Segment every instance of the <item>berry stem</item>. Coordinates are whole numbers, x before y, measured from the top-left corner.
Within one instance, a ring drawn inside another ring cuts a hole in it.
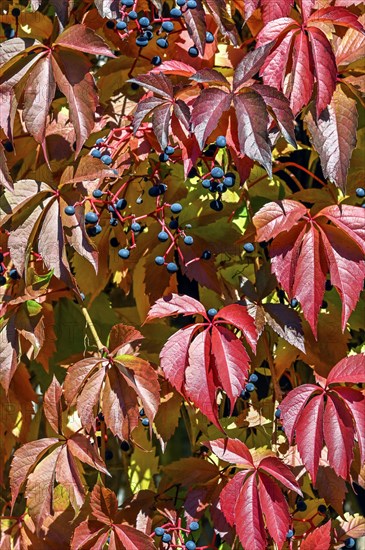
[[[99,353],[101,354],[106,351],[106,348],[102,343],[97,332],[94,324],[92,320],[86,307],[81,307],[82,314],[83,314],[89,329],[91,333],[98,348]]]

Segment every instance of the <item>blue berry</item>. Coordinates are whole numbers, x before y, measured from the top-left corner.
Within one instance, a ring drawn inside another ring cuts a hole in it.
[[[149,422],[148,418],[143,418],[141,422],[143,426],[147,427],[148,425],[149,427]]]
[[[11,28],[6,28],[4,32],[5,36],[7,39],[11,39],[15,37],[15,30]]]
[[[188,10],[189,9],[195,9],[197,6],[197,2],[194,0],[188,0],[186,5],[187,5]]]
[[[167,162],[169,160],[169,156],[165,153],[161,153],[159,156],[159,161],[162,162]]]
[[[3,145],[6,152],[10,153],[14,151],[14,148],[12,143],[10,142],[12,141],[7,140]]]
[[[101,158],[102,154],[100,150],[98,149],[93,149],[91,152],[91,156],[94,158]]]
[[[16,269],[14,268],[9,271],[9,277],[14,280],[19,279],[20,277]]]
[[[219,183],[215,186],[215,190],[220,193],[222,194],[223,193],[227,190],[227,188],[224,183]]]
[[[131,225],[131,230],[134,232],[139,232],[141,229],[141,225],[139,223],[135,222],[134,221]]]
[[[136,20],[138,17],[138,15],[136,11],[132,10],[128,13],[128,17],[132,20]]]
[[[258,380],[258,375],[254,373],[252,373],[249,378],[249,382],[256,383]]]
[[[74,206],[69,205],[65,207],[64,211],[66,215],[71,216],[75,214],[75,210]]]
[[[158,239],[162,242],[168,241],[169,237],[167,233],[168,232],[162,231],[158,233]]]
[[[116,208],[119,210],[123,210],[127,206],[127,202],[126,199],[122,198],[118,200],[116,204]]]
[[[127,23],[124,21],[118,21],[116,25],[117,30],[120,30],[121,31],[126,29],[127,27]]]
[[[194,521],[190,523],[189,527],[190,531],[195,531],[199,530],[199,523],[195,521]]]
[[[207,31],[206,34],[206,43],[213,43],[214,41],[214,36],[211,32]]]
[[[218,136],[215,143],[216,143],[217,147],[222,148],[226,147],[226,138],[223,136]]]
[[[123,258],[121,259],[125,259],[129,258],[130,254],[130,252],[129,250],[124,248],[125,249],[120,249],[118,252],[119,257]]]
[[[153,37],[154,36],[152,31],[148,30],[147,30],[144,33],[144,35],[147,39],[149,42]]]
[[[126,7],[132,7],[134,3],[134,0],[121,0],[121,4],[125,6]]]
[[[215,179],[219,179],[223,177],[224,175],[224,171],[219,167],[214,167],[211,171],[211,176]]]
[[[247,400],[250,399],[250,393],[245,389],[244,388],[241,392],[240,396],[243,400]]]
[[[191,57],[197,57],[199,54],[198,49],[194,46],[193,46],[189,48],[188,53]]]
[[[212,180],[208,179],[204,179],[206,180],[202,180],[202,187],[206,189],[210,189],[211,188],[211,184]]]
[[[178,271],[178,266],[173,262],[169,262],[166,267],[167,267],[167,271],[170,273],[174,273]]]
[[[185,546],[186,550],[196,550],[196,545],[194,541],[190,540],[186,542]]]
[[[360,187],[356,189],[356,196],[359,198],[364,198],[365,196],[365,189]]]
[[[254,247],[253,243],[246,243],[243,245],[243,249],[248,253],[252,253],[254,251]]]
[[[223,203],[221,201],[217,199],[210,202],[210,208],[216,211],[221,211],[223,208]]]
[[[193,237],[191,236],[185,236],[184,238],[184,242],[185,244],[190,246],[191,245],[192,245],[194,241],[193,242]]]
[[[105,142],[105,138],[98,138],[96,141],[96,145],[100,145],[104,143]]]
[[[255,385],[252,383],[250,382],[246,384],[246,390],[251,393],[252,392],[255,390]]]
[[[293,529],[289,529],[286,535],[287,540],[288,539],[291,539],[294,535],[294,531]]]
[[[164,21],[161,26],[164,31],[167,32],[172,32],[174,29],[174,23],[170,21]]]
[[[168,47],[168,42],[167,40],[163,38],[158,38],[156,42],[157,46],[161,47],[159,48],[167,49]]]
[[[170,15],[171,17],[175,17],[176,18],[181,17],[182,13],[180,9],[178,8],[173,8],[172,10],[171,8]]]
[[[161,57],[157,55],[158,56],[154,56],[151,60],[151,64],[155,66],[159,66],[162,62],[162,61]]]
[[[93,194],[92,192],[94,198],[98,198],[97,199],[102,197],[103,196],[103,192],[99,189],[97,189],[93,191]]]
[[[97,223],[98,219],[98,215],[94,212],[88,212],[85,216],[85,222],[88,224],[92,224]]]
[[[139,19],[139,23],[141,27],[148,27],[150,24],[150,20],[146,17],[142,17]]]
[[[229,187],[233,187],[235,183],[235,175],[231,173],[226,173],[224,179],[223,178],[223,182],[229,189]]]
[[[349,548],[354,548],[356,544],[356,540],[354,538],[350,537],[345,540],[345,548],[351,549]]]
[[[179,214],[182,210],[183,208],[181,204],[179,203],[173,203],[170,208],[171,212],[175,214]]]
[[[185,5],[186,1],[187,0],[178,0],[176,1],[177,5],[181,7]]]
[[[156,536],[159,536],[160,537],[164,535],[165,531],[162,527],[156,527],[154,532]]]
[[[114,227],[118,225],[118,219],[114,218],[111,218],[109,222],[110,224],[110,226]]]
[[[281,415],[281,411],[278,407],[278,409],[276,409],[275,414],[275,418],[279,419]]]
[[[301,512],[302,512],[306,511],[307,507],[307,504],[302,500],[298,500],[297,505],[297,510]]]
[[[162,535],[162,542],[167,543],[169,543],[172,539],[171,535],[167,533],[164,533],[163,537]]]
[[[106,165],[110,165],[112,162],[112,158],[108,155],[104,155],[101,157],[101,161]]]
[[[2,274],[0,277],[0,286],[4,286],[6,283],[6,279]]]
[[[88,235],[92,237],[97,235],[102,232],[102,227],[98,224],[94,226],[87,229],[87,231]]]
[[[148,45],[148,38],[143,35],[138,37],[137,37],[136,41],[136,45],[140,47],[144,47]]]
[[[160,265],[164,265],[165,261],[163,257],[162,256],[159,256],[155,257],[155,262],[156,264],[162,266]]]
[[[158,189],[159,187],[159,193],[161,194],[165,193],[167,189],[167,185],[165,184],[159,184]]]
[[[217,309],[213,308],[210,308],[207,312],[208,316],[210,317],[214,317],[217,313]]]
[[[174,152],[174,147],[170,146],[167,146],[164,151],[167,155],[172,155]]]
[[[145,412],[143,408],[141,408],[139,412],[139,414],[141,417],[145,416]]]
[[[295,298],[293,298],[290,303],[291,307],[294,308],[298,305],[298,300]]]
[[[209,260],[211,257],[211,252],[208,250],[204,250],[206,251],[203,251],[201,258],[205,260]]]

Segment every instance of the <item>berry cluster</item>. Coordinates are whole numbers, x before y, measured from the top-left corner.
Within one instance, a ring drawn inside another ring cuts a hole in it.
[[[154,532],[152,536],[160,538],[162,542],[166,544],[171,548],[178,548],[188,550],[198,550],[206,547],[198,546],[194,535],[200,528],[198,521],[192,521],[189,525],[187,529],[181,526],[181,520],[178,520],[177,525],[170,523],[155,528]]]
[[[15,268],[10,268],[10,269],[5,265],[4,261],[7,256],[9,256],[9,252],[4,252],[0,251],[0,286],[4,286],[7,282],[11,282],[10,280],[14,281],[15,280],[20,279],[20,276],[18,272]],[[5,277],[8,276],[8,279]]]
[[[255,384],[258,380],[258,378],[257,374],[253,373],[252,373],[249,378],[248,382],[242,390],[240,396],[243,400],[247,400],[250,398],[251,394],[256,388]]]

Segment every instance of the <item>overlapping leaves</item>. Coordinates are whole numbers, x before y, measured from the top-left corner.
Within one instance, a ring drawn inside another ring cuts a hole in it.
[[[69,404],[75,404],[83,426],[86,431],[90,431],[95,425],[98,405],[102,409],[106,425],[113,434],[124,440],[128,440],[134,428],[139,424],[139,398],[151,425],[157,411],[159,400],[159,386],[156,372],[149,363],[137,356],[136,343],[144,337],[134,328],[123,325],[115,325],[110,334],[109,343],[111,350],[107,357],[96,358],[92,357],[81,360],[69,367],[64,385],[65,397]]]
[[[234,331],[239,331],[254,352],[256,348],[257,334],[253,319],[249,314],[245,306],[237,304],[228,305],[221,309],[211,321],[208,316],[206,311],[202,304],[191,297],[173,294],[158,300],[151,309],[147,317],[147,321],[181,314],[185,316],[203,316],[203,321],[183,328],[170,337],[164,346],[160,354],[161,366],[169,382],[183,395],[194,403],[212,422],[219,425],[217,400],[217,392],[220,388],[225,391],[230,401],[231,412],[242,390],[243,385],[247,377],[249,365],[249,357],[243,344]],[[225,325],[230,325],[233,329],[228,329]]]
[[[326,277],[329,272],[332,283],[340,295],[342,302],[342,329],[344,330],[347,321],[357,302],[362,289],[365,272],[364,254],[365,250],[365,209],[344,204],[327,206],[313,216],[304,205],[292,200],[286,199],[282,201],[271,202],[264,206],[253,218],[257,233],[257,241],[273,240],[270,247],[271,267],[278,280],[291,299],[295,297],[300,303],[304,314],[316,336],[317,332],[316,323],[325,290]]]
[[[281,415],[286,434],[291,443],[295,438],[300,455],[315,484],[323,442],[327,446],[329,463],[338,476],[348,480],[351,464],[354,457],[354,445],[356,437],[359,447],[361,463],[365,460],[365,396],[358,388],[349,387],[365,381],[365,355],[360,354],[346,357],[334,366],[329,375],[322,385],[306,384],[299,386],[290,392],[280,405]]]
[[[237,534],[244,548],[249,548],[253,550],[263,550],[267,548],[267,530],[280,549],[283,547],[291,521],[288,506],[280,485],[301,495],[301,490],[291,470],[279,459],[270,453],[265,456],[254,459],[246,445],[237,439],[218,439],[208,444],[212,451],[221,459],[232,464],[240,469],[223,489],[220,495],[221,508],[229,524],[236,527]]]

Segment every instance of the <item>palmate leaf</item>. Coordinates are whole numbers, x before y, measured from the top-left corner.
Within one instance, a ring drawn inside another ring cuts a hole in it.
[[[252,548],[256,550],[264,550],[267,546],[265,524],[267,529],[279,548],[283,547],[291,520],[287,503],[280,487],[278,481],[288,489],[301,494],[299,486],[290,469],[286,466],[275,456],[267,456],[254,461],[252,456],[245,444],[238,440],[228,439],[219,439],[206,444],[222,460],[230,463],[242,470],[233,477],[223,489],[220,495],[220,502],[222,510],[229,524],[235,525],[238,536],[244,548]]]
[[[344,204],[328,206],[311,218],[309,212],[299,203],[289,199],[265,205],[252,219],[256,228],[258,241],[274,239],[270,247],[271,265],[272,270],[290,298],[297,298],[301,304],[304,314],[310,325],[315,337],[317,333],[316,324],[325,289],[326,276],[328,272],[342,300],[342,330],[345,329],[348,318],[355,307],[362,289],[365,272],[364,254],[365,250],[365,209]]]
[[[288,439],[292,443],[295,437],[300,455],[315,485],[321,452],[324,442],[328,449],[328,461],[336,474],[344,479],[348,479],[353,456],[353,450],[355,435],[358,442],[362,463],[365,456],[365,398],[360,390],[340,385],[342,383],[362,383],[365,379],[365,355],[360,354],[347,357],[334,366],[326,380],[324,388],[318,385],[308,384],[297,387],[289,393],[280,405],[281,416]]]
[[[139,420],[139,398],[151,425],[158,409],[159,399],[159,386],[156,372],[148,362],[132,354],[134,349],[129,346],[136,339],[143,339],[142,335],[132,327],[126,327],[122,325],[119,329],[131,329],[129,330],[118,330],[114,326],[110,339],[111,344],[116,346],[111,352],[109,359],[95,358],[84,359],[70,366],[67,373],[64,385],[65,398],[69,404],[75,403],[84,429],[88,431],[96,427],[96,404],[101,404],[106,424],[113,434],[124,440],[130,439],[131,433],[138,424]],[[116,333],[121,337],[117,345],[116,344]]]
[[[173,294],[158,300],[151,309],[145,321],[162,318],[179,314],[186,315],[198,315],[203,317],[203,321],[182,329],[170,337],[164,346],[160,354],[161,366],[169,382],[184,396],[189,399],[215,424],[219,425],[216,397],[218,389],[223,389],[230,399],[231,412],[236,400],[239,396],[248,373],[249,358],[243,344],[233,331],[221,325],[231,325],[244,336],[252,349],[256,349],[257,334],[253,319],[248,313],[245,306],[234,304],[222,308],[213,319],[209,320],[205,309],[201,303],[190,297]]]

